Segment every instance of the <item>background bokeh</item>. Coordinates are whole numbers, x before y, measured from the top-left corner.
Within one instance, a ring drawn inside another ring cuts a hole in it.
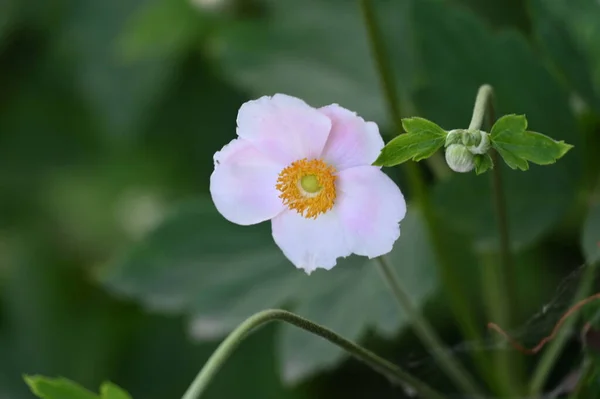
[[[109,378],[129,391],[135,399],[179,398],[197,371],[227,332],[246,317],[263,308],[284,307],[323,324],[389,358],[446,393],[454,390],[407,326],[375,269],[363,258],[348,258],[331,272],[317,272],[309,277],[291,266],[272,243],[268,224],[245,228],[228,223],[215,211],[207,191],[214,153],[235,136],[237,108],[246,100],[279,92],[301,97],[315,107],[335,102],[377,122],[386,140],[394,136],[357,2],[345,0],[0,0],[0,399],[32,398],[20,377],[25,373],[68,377],[94,390]],[[600,2],[592,0],[375,0],[378,21],[387,47],[404,116],[421,115],[449,129],[467,126],[478,85],[489,82],[496,89],[498,113],[526,113],[531,129],[576,145],[558,164],[523,172],[504,171],[512,245],[517,262],[513,303],[517,304],[513,330],[529,345],[548,332],[569,303],[584,263],[599,259],[600,195],[597,186],[600,158]],[[493,370],[482,370],[470,362],[476,353],[492,354],[505,348],[485,331],[487,307],[480,259],[495,255],[497,235],[490,200],[488,176],[442,174],[436,178],[423,163],[440,229],[446,234],[454,279],[462,285],[469,312],[481,327],[479,340],[462,336],[459,316],[452,314],[418,207],[410,202],[401,237],[390,256],[402,281],[445,341],[482,381],[493,379]],[[208,390],[207,398],[402,398],[405,393],[323,341],[287,326],[271,325],[247,339]],[[548,384],[549,390],[581,361],[576,331]],[[387,170],[410,199],[402,168]],[[523,359],[523,376],[532,371],[536,358]]]

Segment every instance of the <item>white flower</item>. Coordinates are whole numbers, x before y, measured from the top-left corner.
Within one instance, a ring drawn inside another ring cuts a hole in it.
[[[301,100],[287,95],[277,94],[272,97],[263,97],[243,104],[238,113],[236,138],[215,155],[215,170],[211,176],[210,189],[213,200],[220,213],[229,221],[242,225],[251,225],[271,219],[274,240],[286,256],[296,267],[304,269],[309,274],[317,268],[331,269],[339,258],[353,253],[373,258],[390,252],[400,233],[399,222],[405,217],[406,205],[402,193],[392,180],[377,167],[371,165],[377,157],[384,144],[376,124],[365,121],[354,113],[334,104],[316,110]]]

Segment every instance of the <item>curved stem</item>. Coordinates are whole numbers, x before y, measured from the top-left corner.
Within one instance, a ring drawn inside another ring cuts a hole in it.
[[[418,336],[421,340],[429,349],[431,354],[450,378],[462,389],[467,393],[477,396],[483,396],[482,392],[477,386],[469,374],[444,346],[432,327],[416,308],[409,295],[405,290],[399,280],[393,268],[383,256],[377,258],[379,269],[384,279],[388,285],[398,303],[401,313],[407,315]]]
[[[254,330],[272,321],[278,320],[288,323],[319,336],[338,346],[379,373],[385,376],[391,381],[403,386],[408,386],[424,398],[437,399],[443,399],[443,396],[419,380],[404,371],[397,366],[362,347],[340,336],[333,331],[287,311],[274,309],[259,312],[248,318],[233,331],[219,346],[206,363],[181,399],[196,399],[202,394],[216,373],[245,337]]]

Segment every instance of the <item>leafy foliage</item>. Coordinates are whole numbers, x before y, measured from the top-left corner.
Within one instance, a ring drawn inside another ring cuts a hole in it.
[[[422,118],[415,117],[403,119],[402,123],[406,133],[398,136],[391,141],[383,148],[381,153],[373,165],[381,166],[395,166],[408,160],[419,161],[429,157],[444,145],[447,134],[443,129],[434,123]]]
[[[538,133],[526,131],[527,123],[525,116],[507,115],[499,119],[494,125],[491,130],[491,139],[493,147],[498,151],[508,165],[513,169],[529,170],[528,161],[543,165],[551,164],[566,154],[573,146],[564,143],[564,141],[556,141],[545,135]]]
[[[42,399],[132,399],[124,390],[109,382],[103,383],[100,389],[100,395],[96,395],[77,384],[67,379],[62,378],[52,379],[40,376],[26,376],[25,380],[34,394]]]

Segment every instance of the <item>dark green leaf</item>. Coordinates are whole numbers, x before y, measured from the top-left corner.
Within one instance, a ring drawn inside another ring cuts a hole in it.
[[[206,31],[209,25],[206,15],[203,13],[188,0],[156,0],[141,7],[127,24],[120,40],[120,48],[126,60],[137,60],[145,58],[178,57],[184,55],[202,36]]]
[[[227,77],[238,83],[256,96],[281,92],[299,97],[314,106],[336,103],[356,112],[367,120],[383,123],[389,121],[375,65],[372,58],[359,6],[344,0],[323,1],[319,0],[267,0],[265,16],[234,23],[224,24],[215,41],[216,54]],[[379,27],[384,35],[384,43],[389,46],[390,61],[397,79],[394,84],[399,91],[403,102],[409,101],[409,94],[415,83],[418,70],[415,61],[412,39],[413,33],[410,18],[411,1],[379,1],[375,3]]]
[[[318,270],[309,276],[289,263],[273,242],[268,224],[244,227],[227,222],[216,210],[210,200],[203,199],[183,205],[140,245],[108,270],[103,280],[110,289],[138,299],[152,309],[186,314],[191,318],[190,329],[193,336],[203,340],[221,337],[250,315],[266,308],[278,307],[293,303],[295,309],[303,316],[320,322],[351,339],[358,340],[369,325],[386,334],[395,332],[406,323],[398,321],[393,303],[371,260],[359,257],[351,257],[339,260],[337,266],[331,271]],[[436,282],[433,256],[417,210],[413,210],[402,223],[402,239],[398,241],[389,257],[397,268],[397,272],[412,294],[414,302],[419,305],[433,292]],[[308,334],[285,327],[282,332],[281,364],[284,377],[290,381],[296,381],[322,369],[331,367],[345,356],[341,351]],[[354,311],[360,303],[361,312]],[[348,306],[350,300],[357,306]]]
[[[88,105],[92,107],[101,118],[106,130],[116,135],[138,133],[143,123],[143,117],[147,116],[150,109],[157,103],[173,76],[174,67],[179,60],[172,57],[163,57],[150,60],[146,59],[133,61],[125,57],[119,49],[120,37],[130,19],[145,2],[138,0],[125,1],[119,0],[108,0],[100,2],[93,0],[83,0],[75,3],[70,7],[66,20],[61,26],[57,49],[60,57],[70,61],[74,69],[74,76]]]
[[[531,11],[536,29],[543,46],[555,64],[564,75],[571,87],[591,106],[600,113],[600,53],[598,49],[600,45],[600,9],[596,0],[536,0],[531,2]]]
[[[600,261],[600,199],[596,197],[588,212],[588,214],[584,223],[582,237],[582,246],[586,261],[586,262],[591,263]]]
[[[553,164],[558,159],[565,155],[573,146],[566,144],[562,141],[556,141],[549,137],[539,133],[526,131],[527,123],[524,115],[507,115],[502,117],[496,122],[492,128],[490,136],[493,146],[500,154],[508,165],[513,169],[528,170],[529,166],[527,160],[542,165]]]
[[[40,376],[27,376],[24,377],[32,392],[41,399],[99,399],[98,395],[92,393],[81,386],[69,380],[62,378],[53,379]]]
[[[493,161],[490,155],[488,154],[484,154],[482,155],[475,155],[474,159],[475,163],[475,170],[477,175],[480,175],[493,168]]]
[[[555,1],[551,0],[533,0],[529,2],[535,30],[537,38],[545,52],[568,88],[573,89],[592,107],[600,113],[600,98],[592,80],[593,72],[592,57],[586,53],[585,47],[575,36],[570,24],[582,19],[575,16],[582,8],[582,2],[566,0]],[[597,18],[600,18],[600,12],[597,11],[597,7],[591,7],[586,13],[597,13]]]

